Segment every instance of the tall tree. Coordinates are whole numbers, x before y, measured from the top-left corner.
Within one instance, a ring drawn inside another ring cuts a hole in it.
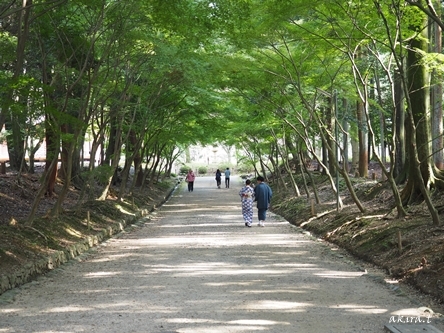
[[[422,59],[424,53],[428,51],[427,42],[428,38],[427,23],[427,16],[414,8],[409,8],[407,19],[412,36],[408,41],[407,54],[407,65],[408,103],[408,124],[407,129],[409,156],[409,177],[406,185],[402,193],[404,202],[408,203],[416,201],[420,197],[425,200],[431,213],[434,224],[439,224],[439,217],[436,209],[433,205],[428,190],[436,180],[433,170],[434,165],[431,158],[430,103],[429,83],[430,79],[428,71]]]
[[[24,123],[25,116],[23,107],[18,109],[13,105],[26,105],[26,96],[20,96],[15,88],[24,74],[24,69],[26,57],[26,47],[29,35],[30,28],[31,14],[33,9],[32,0],[23,0],[19,8],[14,8],[11,22],[15,29],[16,33],[17,42],[15,63],[13,67],[13,73],[6,97],[3,102],[0,120],[6,119],[6,128],[10,131],[10,135],[7,136],[9,157],[10,166],[14,169],[19,170],[24,164],[25,153],[24,148],[24,132],[20,125]]]
[[[432,154],[433,152],[435,166],[440,170],[444,170],[443,134],[443,110],[442,112],[443,105],[442,98],[443,94],[442,81],[442,76],[437,69],[433,69],[432,72],[431,95],[432,121]],[[436,21],[429,19],[430,35],[430,53],[437,54],[442,54],[442,29]],[[434,7],[439,17],[442,10],[439,0],[434,0]]]

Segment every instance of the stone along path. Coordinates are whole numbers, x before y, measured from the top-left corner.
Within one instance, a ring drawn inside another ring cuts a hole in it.
[[[215,332],[296,332],[331,333],[384,332],[384,326],[410,316],[426,321],[428,315],[418,310],[419,304],[360,266],[352,263],[345,254],[322,242],[312,238],[271,213],[264,229],[255,225],[251,228],[245,227],[240,210],[239,192],[241,185],[240,178],[232,177],[231,189],[217,189],[213,177],[196,178],[194,192],[188,192],[185,185],[179,188],[168,202],[150,217],[143,220],[141,226],[108,241],[80,258],[14,291],[13,300],[0,304],[0,333],[25,332],[93,332],[97,333],[154,332],[210,333]],[[443,324],[438,319],[430,318],[430,323],[436,327]],[[418,323],[408,323],[409,328],[419,328]]]

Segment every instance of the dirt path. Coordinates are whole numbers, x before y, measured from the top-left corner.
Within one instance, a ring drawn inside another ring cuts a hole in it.
[[[401,315],[416,316],[427,322],[427,314],[418,310],[421,301],[406,296],[406,292],[385,282],[377,272],[366,271],[362,264],[351,261],[346,254],[310,237],[280,218],[271,214],[264,228],[256,227],[246,228],[242,220],[239,199],[240,180],[233,176],[231,189],[217,189],[213,178],[197,178],[194,192],[188,192],[184,186],[178,189],[170,200],[140,228],[111,240],[80,258],[27,285],[15,290],[13,302],[0,305],[0,333],[21,332],[93,332],[97,333],[152,332],[210,333],[215,332],[296,332],[331,333],[383,332],[385,324]],[[431,317],[430,323],[443,330],[443,321]]]

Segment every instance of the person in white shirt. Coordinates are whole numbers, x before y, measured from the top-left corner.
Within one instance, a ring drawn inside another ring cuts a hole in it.
[[[230,177],[231,173],[228,167],[227,167],[224,173],[225,175],[225,184],[226,188],[229,188],[230,182]]]

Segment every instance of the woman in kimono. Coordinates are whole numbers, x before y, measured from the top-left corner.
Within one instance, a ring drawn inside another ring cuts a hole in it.
[[[245,226],[250,227],[251,227],[253,218],[253,212],[254,194],[254,190],[251,186],[251,182],[250,180],[246,180],[245,186],[240,190],[239,194],[241,198],[242,206],[242,212],[245,223]]]

